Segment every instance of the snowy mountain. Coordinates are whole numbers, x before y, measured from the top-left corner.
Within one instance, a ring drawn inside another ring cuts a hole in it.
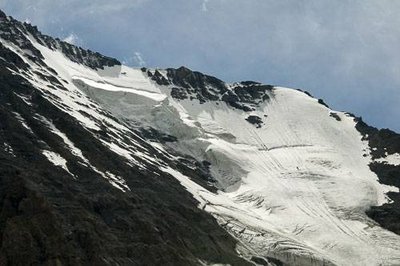
[[[288,265],[400,265],[400,135],[387,129],[381,130],[371,127],[352,114],[332,110],[321,100],[316,99],[306,92],[247,81],[229,84],[218,79],[183,67],[176,69],[136,69],[122,65],[117,60],[69,44],[42,34],[30,24],[19,22],[1,12],[0,17],[0,222],[1,245],[0,265]]]

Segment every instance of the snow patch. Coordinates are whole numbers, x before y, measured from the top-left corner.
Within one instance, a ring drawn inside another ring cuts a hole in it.
[[[386,152],[386,157],[383,157],[375,160],[375,162],[378,162],[391,165],[398,166],[400,165],[400,154],[398,153],[390,154],[389,156]]]
[[[12,147],[7,143],[5,142],[3,143],[4,151],[8,153],[14,157],[16,157],[16,154],[15,156],[14,151]]]
[[[100,175],[116,188],[124,192],[130,191],[130,189],[126,183],[126,181],[122,178],[113,174],[110,172],[109,171],[103,172],[99,170],[93,166],[91,166],[94,171]]]
[[[124,192],[131,190],[127,185],[124,179],[115,175],[108,171],[104,172],[99,170],[91,164],[87,158],[85,158],[81,150],[75,146],[73,142],[62,132],[56,128],[54,124],[45,118],[41,116],[37,115],[38,118],[47,125],[52,132],[61,137],[71,153],[76,156],[80,158],[84,163],[87,166],[107,180],[115,187],[119,189]],[[58,158],[56,161],[63,165],[63,160],[66,161],[62,158]]]
[[[63,168],[66,171],[71,175],[74,177],[74,176],[69,170],[66,164],[68,162],[60,155],[52,151],[47,150],[43,150],[42,153],[48,160],[56,166],[59,167]]]
[[[15,112],[13,112],[13,113],[17,119],[26,130],[27,128],[28,132],[31,132],[29,133],[34,134],[32,130],[27,124],[25,120],[19,113]]]

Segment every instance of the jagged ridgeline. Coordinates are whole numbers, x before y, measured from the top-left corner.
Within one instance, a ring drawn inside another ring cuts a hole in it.
[[[400,265],[399,181],[400,175],[400,135],[387,129],[379,130],[348,113],[331,110],[321,99],[315,99],[307,92],[246,81],[231,84],[214,77],[182,67],[175,69],[129,68],[117,60],[67,43],[40,33],[36,27],[0,13],[0,265]]]

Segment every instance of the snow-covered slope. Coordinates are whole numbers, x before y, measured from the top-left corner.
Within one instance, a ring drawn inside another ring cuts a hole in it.
[[[243,252],[274,257],[295,264],[302,260],[305,265],[322,262],[343,265],[394,265],[400,262],[398,258],[400,251],[398,236],[374,225],[364,212],[371,206],[378,206],[389,201],[385,192],[392,191],[398,192],[398,188],[380,184],[376,175],[368,167],[372,157],[363,155],[369,153],[368,142],[362,140],[362,135],[355,128],[356,123],[351,116],[341,112],[334,112],[304,93],[296,90],[276,87],[268,93],[271,98],[250,112],[233,108],[224,102],[212,101],[201,104],[196,100],[176,100],[168,94],[172,87],[154,84],[151,91],[159,93],[160,97],[146,96],[133,90],[129,96],[123,93],[106,92],[103,83],[84,82],[83,88],[116,115],[127,120],[134,125],[140,122],[177,137],[178,141],[166,144],[169,148],[210,163],[210,170],[220,191],[216,195],[205,190],[177,172],[172,172],[201,203],[201,208],[215,215],[223,226],[243,242]],[[263,122],[260,128],[245,119],[251,115],[260,117]],[[130,84],[134,89],[140,87],[141,82]],[[104,83],[109,83],[105,78]]]
[[[199,209],[211,214],[226,231],[237,239],[236,252],[253,263],[282,263],[286,265],[400,265],[400,236],[381,227],[365,214],[372,207],[389,206],[399,191],[395,183],[382,182],[370,166],[372,162],[399,166],[399,153],[386,154],[384,158],[374,156],[368,138],[357,129],[358,120],[349,114],[331,110],[322,102],[301,91],[249,82],[227,84],[217,79],[185,68],[173,69],[136,69],[117,64],[89,65],[70,58],[78,51],[68,55],[60,47],[48,45],[43,39],[26,30],[22,39],[29,44],[30,50],[3,37],[1,41],[3,47],[21,57],[23,69],[7,68],[16,76],[21,76],[55,106],[75,119],[84,128],[90,132],[109,150],[125,159],[127,165],[154,176],[171,175],[197,200]],[[71,152],[83,165],[101,176],[122,193],[130,193],[133,188],[121,173],[93,164],[85,155],[52,121],[39,115],[35,117],[52,132],[60,137]],[[81,177],[68,167],[68,159],[54,151],[43,148],[42,154],[53,164],[63,169],[77,181]],[[27,105],[33,105],[29,97],[16,93]],[[40,54],[43,59],[38,63],[33,59]],[[5,151],[13,150],[6,142]],[[105,135],[96,134],[105,128]],[[186,162],[184,167],[176,162]],[[38,55],[32,56],[32,49]],[[199,258],[199,263],[206,261]]]

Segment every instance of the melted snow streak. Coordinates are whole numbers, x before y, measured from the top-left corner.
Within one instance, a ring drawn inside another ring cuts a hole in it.
[[[91,164],[87,158],[85,157],[80,149],[76,147],[74,143],[62,132],[55,127],[53,123],[49,121],[45,118],[41,116],[37,115],[37,118],[44,123],[45,123],[50,130],[51,131],[60,137],[61,137],[68,149],[72,154],[80,159],[84,165],[90,168],[97,173],[107,180],[115,187],[125,192],[131,190],[126,184],[124,179],[115,175],[108,171],[104,172],[99,170]],[[66,165],[66,160],[61,157],[60,155],[52,153],[48,151],[43,151],[44,155],[52,162],[57,166],[62,166],[62,168],[68,171],[71,175],[76,176],[69,172]]]
[[[48,160],[56,166],[58,166],[62,168],[70,174],[72,175],[69,170],[66,164],[67,162],[62,156],[54,152],[47,150],[43,150],[42,153]]]
[[[222,101],[207,101],[201,104],[196,100],[178,99],[171,96],[172,85],[158,85],[143,74],[141,70],[118,65],[97,70],[72,62],[57,50],[50,50],[29,35],[31,43],[43,55],[46,68],[32,61],[25,51],[10,43],[3,44],[20,56],[30,69],[14,73],[23,77],[37,88],[53,104],[74,118],[114,153],[125,158],[127,164],[145,170],[151,165],[176,178],[193,196],[199,203],[199,208],[211,213],[226,230],[239,240],[237,251],[247,258],[274,258],[291,265],[400,265],[400,237],[379,227],[364,214],[370,206],[378,206],[389,202],[385,193],[398,189],[378,183],[377,176],[367,167],[371,160],[367,144],[356,129],[354,119],[341,112],[334,112],[306,94],[288,88],[275,88],[268,92],[268,101],[258,102],[254,109],[244,110],[235,108]],[[167,157],[172,159],[176,155],[188,155],[211,164],[209,169],[219,190],[215,194],[193,181],[192,177],[179,171],[152,153],[150,148],[163,153],[172,152]],[[42,117],[38,117],[52,132],[60,137],[73,155],[122,191],[130,190],[124,179],[108,171],[101,172],[90,163],[79,148],[51,122]],[[163,143],[147,141],[134,130],[141,127],[152,127],[163,133],[176,137],[177,141]],[[43,155],[52,163],[70,173],[65,159],[58,154],[49,150],[43,150]],[[400,162],[398,153],[378,160],[397,166]],[[16,117],[26,129],[30,130],[21,116],[16,113]],[[3,147],[12,155],[12,148],[5,142]],[[106,128],[105,137],[95,135]],[[56,71],[57,81],[51,79]],[[256,118],[256,125],[248,117]]]

